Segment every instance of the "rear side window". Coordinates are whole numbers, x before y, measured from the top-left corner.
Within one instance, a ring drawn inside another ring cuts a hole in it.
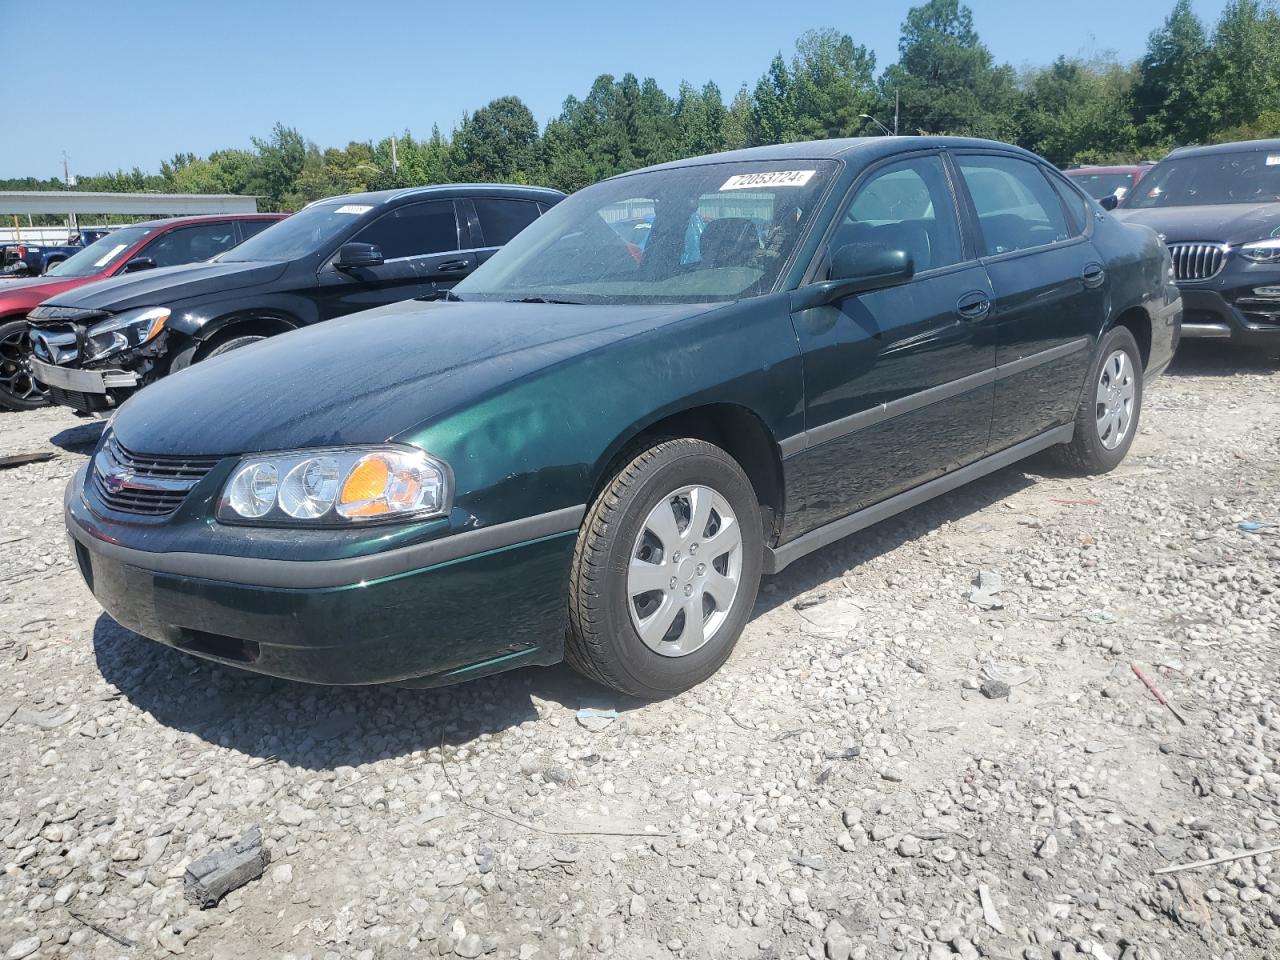
[[[402,206],[387,213],[363,229],[353,238],[354,242],[374,244],[380,248],[384,259],[389,260],[459,250],[458,228],[453,201],[439,200]]]
[[[536,202],[499,198],[485,198],[477,197],[472,200],[478,217],[486,246],[503,246],[540,215]]]
[[[985,254],[991,256],[1038,247],[1067,239],[1071,236],[1060,199],[1035,164],[1015,157],[974,155],[961,155],[957,159],[977,213],[981,229]]]
[[[848,208],[831,242],[832,252],[847,244],[868,244],[904,250],[911,255],[917,273],[962,261],[962,248],[954,201],[940,158],[934,155],[910,159],[881,168],[859,189]]]
[[[1089,210],[1084,199],[1078,191],[1074,189],[1062,179],[1047,172],[1043,171],[1066,209],[1072,234],[1076,236],[1082,234],[1088,222]]]
[[[240,222],[240,228],[242,236],[242,241],[254,236],[273,224],[276,221],[268,220],[248,220]]]
[[[139,255],[154,260],[157,267],[161,267],[193,263],[206,260],[234,247],[238,242],[233,221],[198,225],[172,230],[158,237],[144,248]]]

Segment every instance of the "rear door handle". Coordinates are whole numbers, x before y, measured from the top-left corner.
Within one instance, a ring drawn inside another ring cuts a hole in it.
[[[1106,276],[1105,271],[1101,264],[1095,263],[1089,263],[1082,272],[1081,278],[1086,287],[1092,288],[1096,288],[1102,285]]]
[[[976,291],[962,296],[956,306],[957,313],[962,320],[969,322],[975,322],[984,319],[989,313],[991,309],[991,300],[984,292]]]
[[[459,272],[467,269],[469,265],[469,260],[459,260],[449,261],[439,264],[436,268],[438,272]]]

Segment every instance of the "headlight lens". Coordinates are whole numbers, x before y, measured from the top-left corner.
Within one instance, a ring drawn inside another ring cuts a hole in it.
[[[100,322],[90,327],[86,334],[85,360],[96,360],[129,348],[141,346],[159,334],[170,316],[170,309],[161,307],[150,307],[130,310]]]
[[[220,520],[295,524],[342,525],[398,519],[410,519],[445,514],[450,507],[451,481],[448,466],[414,447],[389,446],[316,450],[263,455],[245,460],[233,473],[220,499],[217,515]]]
[[[1245,244],[1240,249],[1241,255],[1248,260],[1258,263],[1280,263],[1280,238],[1271,238]]]

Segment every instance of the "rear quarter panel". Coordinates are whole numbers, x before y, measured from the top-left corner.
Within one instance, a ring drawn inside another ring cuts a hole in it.
[[[1120,221],[1105,213],[1094,233],[1093,242],[1109,274],[1108,307],[1105,324],[1098,334],[1125,312],[1138,308],[1145,312],[1151,325],[1151,342],[1147,370],[1160,370],[1167,366],[1175,349],[1181,320],[1180,295],[1170,276],[1168,251],[1155,232],[1148,227]]]

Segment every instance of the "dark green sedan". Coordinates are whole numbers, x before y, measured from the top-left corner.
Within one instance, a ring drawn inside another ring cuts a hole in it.
[[[1119,223],[1044,161],[1019,149],[981,140],[883,137],[765,147],[672,163],[612,178],[571,196],[529,227],[443,300],[395,304],[268,340],[168,377],[125,403],[65,495],[66,520],[83,577],[107,611],[130,630],[193,654],[267,674],[326,684],[443,683],[563,658],[595,680],[641,698],[668,696],[706,679],[727,659],[752,612],[761,576],[888,516],[1046,448],[1079,472],[1106,472],[1123,460],[1138,427],[1144,382],[1166,368],[1179,336],[1182,309],[1166,250],[1150,229]],[[651,223],[642,249],[613,228],[626,220]]]

